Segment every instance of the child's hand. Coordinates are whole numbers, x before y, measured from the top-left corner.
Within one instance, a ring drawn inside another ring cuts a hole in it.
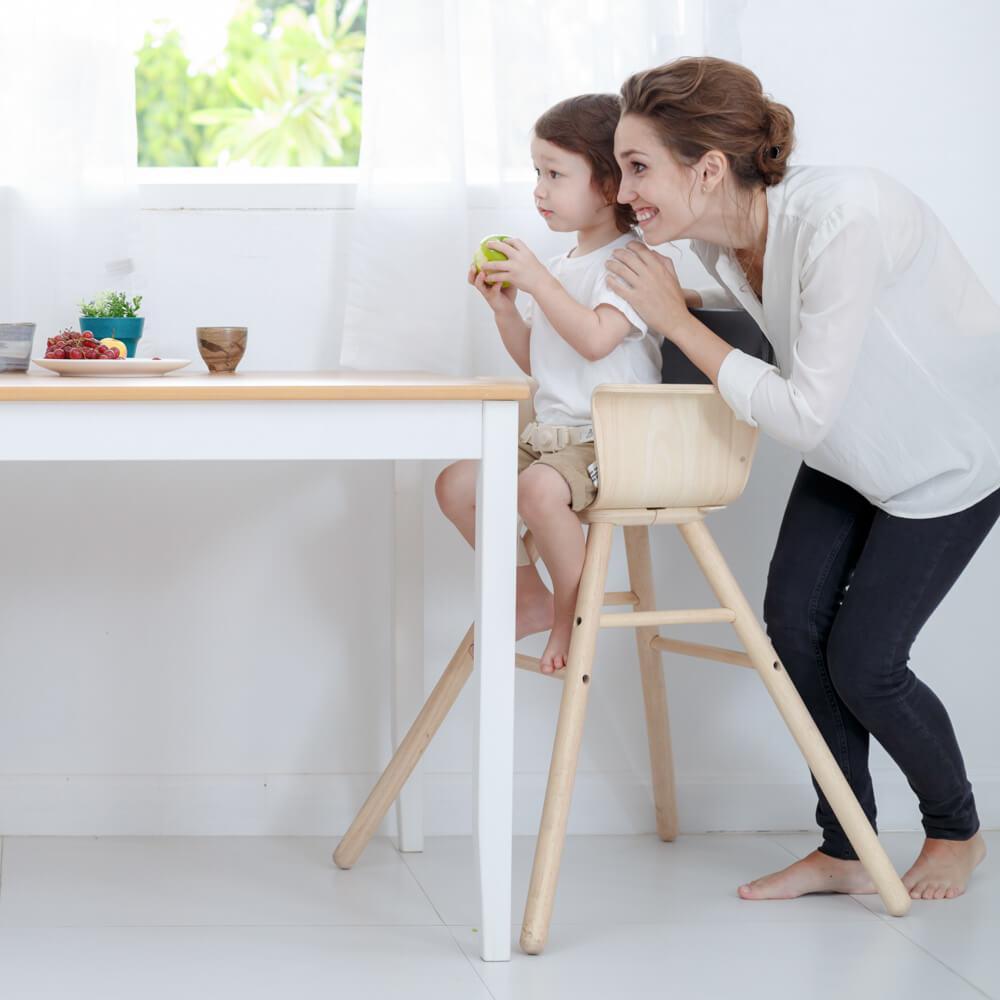
[[[487,303],[495,313],[504,311],[514,306],[517,290],[512,284],[504,289],[500,283],[486,283],[486,272],[471,267],[467,277],[468,283],[474,286],[483,296]]]
[[[550,272],[519,238],[504,241],[491,241],[485,245],[506,255],[508,259],[504,261],[488,261],[482,266],[488,277],[488,283],[508,281],[516,288],[534,296],[540,285],[551,277]]]

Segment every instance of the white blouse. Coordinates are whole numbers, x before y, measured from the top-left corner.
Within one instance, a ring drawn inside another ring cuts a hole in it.
[[[734,349],[719,371],[719,391],[739,418],[803,453],[805,464],[848,484],[888,514],[924,519],[965,510],[1000,486],[1000,311],[931,209],[901,184],[872,168],[791,167],[782,182],[767,189],[768,220],[762,301],[757,300],[730,251],[693,239],[691,247],[722,287],[702,294],[705,306],[733,305],[732,296],[753,315],[773,346],[778,368]]]

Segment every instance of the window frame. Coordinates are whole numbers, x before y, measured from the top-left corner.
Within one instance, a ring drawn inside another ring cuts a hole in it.
[[[173,168],[135,167],[133,179],[138,188],[140,208],[148,210],[246,210],[353,210],[356,206],[360,171],[358,167],[305,168],[301,167],[276,168],[258,167],[237,168],[193,167]],[[522,168],[512,168],[504,171],[498,185],[504,191],[499,204],[497,200],[497,184],[467,183],[467,207],[471,209],[495,209],[501,205],[529,204],[535,183],[533,171]]]
[[[268,167],[232,168],[210,167],[137,167],[133,171],[141,208],[153,210],[341,210],[355,208],[358,176],[358,167],[307,168],[303,167],[272,168]]]

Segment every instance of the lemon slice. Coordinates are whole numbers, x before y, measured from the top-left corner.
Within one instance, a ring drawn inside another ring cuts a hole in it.
[[[127,349],[125,344],[119,340],[109,337],[100,340],[101,344],[110,348],[115,348],[118,352],[120,357],[125,357],[127,353]]]

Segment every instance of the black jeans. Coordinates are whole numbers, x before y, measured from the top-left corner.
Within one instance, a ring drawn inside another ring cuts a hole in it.
[[[974,798],[950,719],[939,698],[908,669],[909,652],[918,632],[955,582],[1000,515],[1000,489],[960,513],[925,519],[907,519],[886,514],[842,482],[802,465],[791,493],[768,574],[764,613],[770,640],[871,823],[876,826],[876,806],[868,764],[869,736],[874,736],[902,771],[918,798],[926,836],[951,840],[968,840],[980,828]],[[843,860],[857,857],[814,778],[819,801],[815,817],[823,832],[822,852]]]

